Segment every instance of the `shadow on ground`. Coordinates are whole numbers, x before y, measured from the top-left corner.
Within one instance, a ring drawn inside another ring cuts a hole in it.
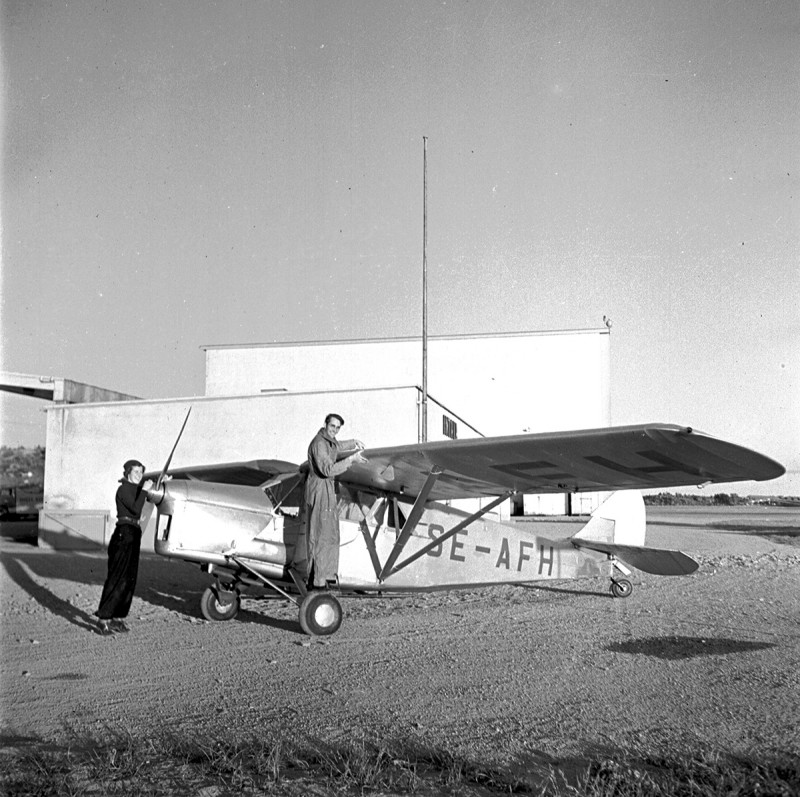
[[[611,597],[608,590],[604,591],[584,587],[573,584],[566,584],[562,586],[545,585],[541,583],[527,583],[518,585],[521,589],[558,595],[568,596],[577,594],[587,596],[594,596],[607,598]]]
[[[107,555],[105,551],[93,552],[32,549],[25,543],[5,542],[0,557],[0,563],[10,579],[42,607],[84,630],[96,630],[96,619],[92,613],[85,611],[52,591],[47,585],[54,580],[74,582],[77,587],[92,586],[99,595],[107,573]],[[212,581],[197,565],[165,559],[153,553],[142,553],[140,559],[139,575],[135,595],[145,603],[195,619],[201,619],[200,597]],[[242,607],[234,622],[242,622],[302,633],[297,620],[277,618],[269,615],[273,607],[286,599],[255,589],[245,593]]]
[[[47,585],[52,580],[73,582],[80,587],[91,586],[97,588],[98,594],[105,580],[107,569],[106,552],[47,551],[32,549],[23,543],[7,543],[0,554],[0,562],[11,580],[46,609],[83,628],[94,626],[94,617],[53,592]],[[154,606],[199,617],[199,598],[209,582],[208,577],[199,570],[183,563],[168,562],[155,555],[146,553],[141,556],[136,596]]]
[[[775,643],[757,642],[750,640],[739,640],[724,638],[708,638],[673,636],[653,637],[611,643],[604,648],[610,652],[649,656],[667,660],[677,660],[693,658],[701,656],[720,655],[761,650],[775,647]]]

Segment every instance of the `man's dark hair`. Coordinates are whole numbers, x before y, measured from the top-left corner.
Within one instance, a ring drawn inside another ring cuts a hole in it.
[[[324,424],[327,425],[333,418],[337,419],[340,423],[340,425],[344,425],[344,420],[339,414],[335,413],[329,413],[325,418]]]

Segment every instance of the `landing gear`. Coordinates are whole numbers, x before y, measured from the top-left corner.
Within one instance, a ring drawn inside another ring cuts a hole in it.
[[[201,598],[201,612],[206,619],[214,621],[230,620],[236,617],[240,609],[241,599],[237,591],[229,591],[213,586],[206,589]]]
[[[303,632],[311,636],[328,636],[334,634],[341,626],[343,619],[343,610],[337,598],[328,590],[307,592],[303,578],[290,567],[287,572],[301,596],[298,597],[289,593],[280,585],[252,567],[251,565],[232,553],[228,558],[243,572],[215,576],[216,583],[206,589],[201,598],[201,612],[206,619],[215,621],[230,620],[237,616],[240,608],[241,600],[239,591],[240,585],[263,584],[299,607],[299,621]],[[207,572],[211,572],[213,566],[209,565]]]
[[[342,623],[343,613],[340,603],[330,592],[318,592],[312,591],[307,594],[300,604],[299,619],[301,627],[305,633],[311,636],[327,636],[336,632]]]
[[[629,578],[633,572],[620,561],[611,555],[610,558],[612,561],[614,570],[611,579],[610,591],[613,596],[617,598],[626,598],[630,596],[633,590],[633,585]],[[622,573],[623,578],[617,577]]]
[[[610,587],[610,590],[613,596],[617,598],[625,598],[629,597],[633,590],[633,585],[629,580],[625,579],[612,580]]]

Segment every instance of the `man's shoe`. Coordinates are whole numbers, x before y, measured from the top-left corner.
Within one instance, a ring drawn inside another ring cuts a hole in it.
[[[97,633],[104,636],[109,636],[113,633],[109,625],[109,622],[101,619],[97,621],[96,630]]]
[[[111,631],[119,633],[128,633],[130,630],[128,626],[123,619],[112,619],[110,622],[110,627]]]

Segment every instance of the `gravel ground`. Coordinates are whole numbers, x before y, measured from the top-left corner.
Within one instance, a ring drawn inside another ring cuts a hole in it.
[[[145,735],[157,728],[190,729],[228,738],[277,726],[325,740],[362,737],[418,741],[487,763],[511,765],[575,758],[622,748],[670,753],[703,745],[730,752],[787,751],[800,756],[800,528],[797,512],[717,518],[651,509],[647,544],[683,549],[700,560],[701,570],[689,577],[663,578],[641,574],[631,598],[612,599],[604,580],[431,593],[399,598],[344,598],[345,621],[339,633],[326,640],[311,640],[300,632],[295,607],[283,599],[245,600],[237,620],[213,623],[201,619],[198,597],[209,581],[196,567],[144,554],[129,634],[101,638],[90,630],[106,569],[105,553],[48,552],[4,534],[0,540],[2,612],[2,734],[5,748],[32,737],[56,740],[66,727],[96,731],[108,725]]]

